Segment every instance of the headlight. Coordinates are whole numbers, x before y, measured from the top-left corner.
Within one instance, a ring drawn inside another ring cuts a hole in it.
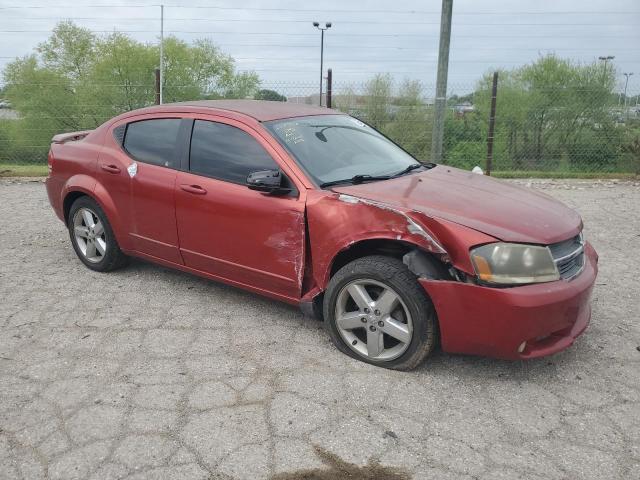
[[[559,273],[550,251],[547,247],[522,244],[504,243],[494,243],[481,246],[471,250],[471,258],[479,279],[485,282],[504,285],[537,283],[554,281],[560,278]]]

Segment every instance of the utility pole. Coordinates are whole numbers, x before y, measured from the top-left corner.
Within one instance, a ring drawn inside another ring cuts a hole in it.
[[[159,89],[159,104],[163,104],[163,91],[164,69],[164,53],[163,51],[164,47],[163,42],[164,44],[164,5],[160,5],[160,11],[161,15],[160,20],[160,67],[159,80],[160,84]]]
[[[629,113],[628,114],[627,103],[627,88],[630,76],[633,75],[633,71],[628,73],[624,73],[622,74],[626,77],[624,91],[624,103],[625,117],[626,121],[628,121]]]
[[[320,64],[320,78],[319,101],[319,106],[322,106],[323,69],[323,52],[324,34],[325,30],[331,29],[332,23],[330,22],[326,22],[324,27],[320,27],[319,22],[313,22],[313,26],[321,31],[321,41]]]
[[[442,0],[442,7],[438,58],[436,91],[436,95],[434,103],[434,118],[431,151],[431,161],[437,163],[442,162],[442,153],[446,107],[447,80],[448,74],[449,49],[450,43],[453,0]]]

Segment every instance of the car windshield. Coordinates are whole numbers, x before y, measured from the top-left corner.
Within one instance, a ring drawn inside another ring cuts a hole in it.
[[[320,115],[267,122],[266,125],[284,147],[289,150],[303,168],[319,185],[343,180],[347,183],[352,177],[378,177],[391,176],[419,163],[410,155],[378,132],[355,118],[345,115]]]

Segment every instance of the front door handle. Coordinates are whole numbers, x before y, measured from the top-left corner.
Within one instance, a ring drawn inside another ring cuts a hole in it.
[[[203,195],[207,193],[206,190],[199,185],[193,184],[180,184],[180,188],[185,191],[190,193],[195,194]]]
[[[121,169],[117,166],[112,164],[109,165],[103,164],[101,165],[101,169],[109,173],[116,174],[120,173]]]

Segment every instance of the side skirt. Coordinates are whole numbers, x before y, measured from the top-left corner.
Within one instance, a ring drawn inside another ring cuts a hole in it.
[[[232,280],[183,265],[172,262],[150,255],[135,251],[125,251],[124,253],[150,262],[195,275],[201,277],[236,287],[273,299],[292,305],[300,306],[301,299],[287,296],[267,290],[262,289],[246,284]]]

